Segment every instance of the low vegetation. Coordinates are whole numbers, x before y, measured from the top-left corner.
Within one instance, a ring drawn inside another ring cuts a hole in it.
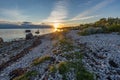
[[[44,61],[51,60],[53,58],[51,56],[47,55],[42,57],[37,58],[34,60],[33,61],[32,65],[37,65],[43,63]]]
[[[101,28],[98,28],[91,27],[87,28],[77,33],[80,35],[84,35],[82,36],[93,34],[99,33],[103,33],[105,31]]]
[[[62,61],[62,63],[61,61],[58,65],[58,70],[60,74],[65,74],[68,70],[69,68],[67,62]]]
[[[22,75],[14,78],[13,80],[30,80],[30,76],[31,78],[33,75],[33,77],[37,75],[38,74],[37,71],[30,71],[26,73],[25,73]]]
[[[110,18],[103,18],[98,21],[97,21],[93,23],[85,24],[81,24],[78,26],[70,27],[66,27],[62,29],[66,29],[70,30],[68,29],[73,30],[81,30],[77,33],[80,35],[84,35],[83,36],[92,34],[96,34],[97,32],[97,34],[102,33],[107,33],[116,32],[120,33],[120,18],[114,18],[108,17]]]
[[[73,48],[74,48],[72,44],[73,44],[71,40],[66,38],[59,40],[59,43],[62,50],[63,52],[67,51],[65,52],[73,50]]]
[[[66,59],[66,61],[62,61],[58,63],[51,66],[50,65],[49,71],[53,73],[56,73],[58,71],[62,76],[63,80],[68,80],[67,78],[67,76],[68,78],[67,73],[71,72],[72,68],[73,70],[74,68],[75,80],[94,80],[94,75],[85,69],[83,64],[82,63],[82,58],[83,56],[80,52],[76,51],[71,53],[71,51],[74,51],[74,49],[79,48],[73,45],[73,41],[72,40],[65,37],[65,38],[59,40],[59,44],[58,45],[59,49],[53,51],[53,53],[59,55],[59,54]],[[65,52],[66,54],[63,53]]]
[[[76,50],[76,46],[73,45],[73,41],[70,39],[69,39],[63,35],[62,38],[57,39],[59,40],[59,42],[56,47],[59,47],[55,50],[53,50],[53,54],[54,52],[55,56],[59,56],[62,58],[60,59],[64,58],[65,60],[61,60],[56,62],[56,61],[48,67],[49,75],[54,75],[56,72],[60,74],[61,76],[62,74],[62,79],[64,80],[68,80],[68,75],[66,74],[70,73],[72,74],[76,76],[74,76],[75,80],[94,80],[94,75],[85,69],[85,68],[82,62],[82,57],[83,55],[78,51],[74,51],[75,48]],[[46,56],[40,57],[34,60],[32,64],[33,65],[38,65],[44,62],[52,59],[52,57],[48,55]],[[71,72],[72,70],[72,73]]]
[[[98,21],[92,24],[85,24],[78,27],[83,27],[79,29],[82,30],[77,34],[83,35],[87,35],[99,33],[107,33],[116,32],[120,32],[120,18],[111,18],[105,19],[107,18],[103,18]]]
[[[55,65],[51,65],[49,68],[50,73],[55,73],[57,71],[57,67]]]
[[[76,77],[76,80],[94,80],[94,75],[85,69],[82,63],[80,62],[82,61],[77,61],[75,62],[69,62],[69,66],[72,68],[74,68]]]

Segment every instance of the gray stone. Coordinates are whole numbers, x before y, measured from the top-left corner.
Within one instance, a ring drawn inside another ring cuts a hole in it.
[[[4,42],[2,38],[0,36],[0,44]]]
[[[33,38],[33,34],[32,33],[28,33],[27,35],[26,33],[26,40],[31,39]]]
[[[117,62],[116,64],[113,60],[110,60],[109,62],[110,66],[117,68],[118,68]]]

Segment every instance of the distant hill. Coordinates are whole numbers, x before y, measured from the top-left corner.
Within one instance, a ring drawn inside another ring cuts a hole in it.
[[[4,23],[0,23],[0,29],[32,29],[45,28],[52,28],[52,26],[48,25],[39,25],[27,24],[28,25],[24,24],[19,25],[15,24],[10,24]]]

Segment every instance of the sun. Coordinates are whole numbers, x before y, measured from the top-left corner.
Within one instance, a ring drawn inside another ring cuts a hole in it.
[[[56,32],[60,26],[60,23],[54,23],[53,25],[55,29]]]
[[[55,29],[59,28],[60,23],[59,25],[59,23],[54,23],[54,27]]]

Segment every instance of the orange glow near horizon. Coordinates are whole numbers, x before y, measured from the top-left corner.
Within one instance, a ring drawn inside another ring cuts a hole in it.
[[[53,25],[55,29],[55,31],[59,30],[57,29],[60,28],[60,23],[54,23]]]

